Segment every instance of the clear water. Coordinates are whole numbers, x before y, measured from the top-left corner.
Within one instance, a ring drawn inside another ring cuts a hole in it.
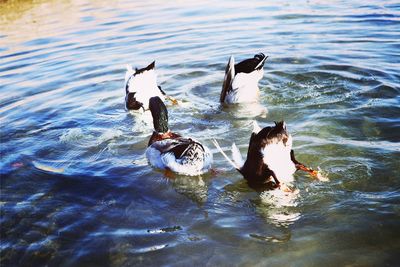
[[[132,1],[4,1],[0,2],[0,16],[1,216],[1,266],[188,266],[398,266],[400,262],[400,166],[400,4],[396,1],[239,1]],[[126,63],[142,67],[156,59],[159,84],[170,94],[185,103],[169,107],[172,129],[199,139],[213,149],[216,173],[195,177],[169,176],[148,166],[144,153],[152,129],[124,110],[123,82]],[[322,171],[330,182],[318,182],[301,173],[297,173],[295,185],[300,193],[291,197],[254,192],[212,146],[211,139],[216,138],[225,150],[234,141],[245,155],[253,118],[263,126],[284,118],[294,137],[294,146],[299,160]],[[218,102],[226,62],[231,54],[240,60],[260,52],[269,55],[261,85],[261,106],[221,108]]]

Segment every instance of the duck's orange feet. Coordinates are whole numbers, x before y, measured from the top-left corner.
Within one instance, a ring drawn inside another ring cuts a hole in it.
[[[170,96],[166,96],[167,99],[171,101],[173,105],[178,105],[179,104],[178,100]]]
[[[312,176],[313,176],[313,177],[318,179],[318,171],[312,169],[307,167],[302,164],[298,164],[297,167],[300,170],[307,172]]]
[[[175,179],[175,173],[169,169],[166,169],[164,172],[164,176],[170,179]]]

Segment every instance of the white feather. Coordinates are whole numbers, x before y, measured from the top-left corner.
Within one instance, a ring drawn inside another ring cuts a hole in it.
[[[265,61],[268,57],[269,56],[265,57],[264,58],[264,59],[259,62],[259,64],[254,68],[257,69],[262,65],[263,65]]]
[[[174,172],[185,175],[193,176],[200,175],[206,172],[210,169],[213,158],[212,154],[209,149],[205,145],[203,147],[205,151],[203,155],[204,159],[203,158],[193,161],[189,163],[183,163],[181,159],[177,159],[173,152],[162,153],[152,145],[146,149],[146,155],[151,165],[159,169],[169,169]],[[167,139],[154,143],[162,144],[166,144],[171,141],[171,139]]]
[[[157,149],[152,146],[149,146],[146,150],[146,156],[152,166],[159,169],[165,169],[165,165],[161,158],[161,152]]]
[[[292,139],[290,135],[286,145],[282,142],[269,144],[261,151],[263,155],[263,160],[265,164],[267,164],[270,169],[273,170],[276,175],[281,182],[289,183],[294,180],[293,174],[295,173],[296,169],[295,165],[291,159],[290,154],[292,147]]]
[[[133,75],[131,67],[127,67],[127,71],[126,76],[129,76],[126,79],[126,83],[128,83],[128,92],[136,92],[135,97],[137,101],[141,102],[146,110],[149,108],[149,99],[152,97],[159,96],[164,102],[164,97],[157,85],[157,78],[156,73],[154,69],[148,70],[141,73],[137,74],[131,78],[129,78]]]
[[[203,145],[204,151],[205,149],[204,159],[204,163],[203,170],[204,172],[209,170],[210,168],[211,170],[211,166],[213,161],[213,155],[211,151],[210,152],[209,148]]]
[[[252,132],[256,134],[257,134],[262,130],[260,126],[258,124],[256,120],[254,120],[253,123],[253,128]]]
[[[234,78],[232,84],[232,90],[230,90],[225,99],[225,103],[234,103],[253,102],[257,102],[259,99],[259,93],[260,95],[258,84],[259,80],[263,77],[264,72],[262,68],[261,70],[256,70],[250,73],[238,73]]]
[[[212,141],[215,146],[219,151],[232,166],[236,169],[240,169],[240,167],[229,158],[222,149],[218,143],[214,138]]]
[[[129,64],[127,64],[126,67],[127,70],[125,74],[125,85],[127,84],[128,80],[134,73],[132,66]]]
[[[244,161],[240,152],[237,146],[233,142],[231,149],[232,157],[233,161],[239,168],[243,167],[244,163]]]

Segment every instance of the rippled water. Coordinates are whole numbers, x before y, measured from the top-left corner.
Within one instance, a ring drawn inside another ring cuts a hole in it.
[[[249,2],[217,1],[189,1],[166,2],[49,0],[45,1],[0,1],[1,170],[1,266],[126,266],[140,265],[203,266],[394,266],[399,264],[400,238],[400,166],[400,4],[396,1],[255,1]],[[197,177],[167,176],[148,165],[144,153],[152,129],[125,111],[123,83],[126,63],[142,67],[156,59],[159,84],[170,94],[183,102],[180,106],[169,106],[172,129],[199,139],[213,149],[216,172]],[[226,150],[234,140],[245,155],[254,117],[263,127],[284,118],[294,137],[294,146],[299,160],[322,171],[331,181],[317,183],[301,172],[296,174],[297,195],[290,197],[251,190],[212,145],[211,139],[215,137]],[[221,108],[218,102],[225,66],[230,55],[235,55],[237,61],[259,52],[269,55],[261,84],[261,105]]]

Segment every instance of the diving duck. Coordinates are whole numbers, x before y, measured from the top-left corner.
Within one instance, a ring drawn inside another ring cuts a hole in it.
[[[225,70],[225,75],[219,102],[227,104],[257,102],[259,99],[259,90],[258,83],[264,75],[263,67],[267,57],[262,53],[260,53],[251,58],[244,60],[237,64],[234,63],[234,57],[231,56]]]
[[[166,107],[160,97],[156,96],[149,99],[149,106],[153,119],[154,131],[148,143],[148,147],[146,151],[146,155],[151,165],[157,168],[172,171],[180,174],[193,176],[202,174],[210,170],[213,157],[209,149],[194,139],[183,137],[176,133],[170,131],[168,127],[168,112]]]
[[[157,96],[163,100],[166,98],[171,100],[175,104],[177,103],[176,100],[166,94],[157,83],[157,76],[155,70],[155,61],[154,61],[146,67],[139,69],[133,70],[131,65],[127,65],[127,70],[125,76],[125,92],[126,90],[125,105],[126,109],[131,110],[138,110],[142,109],[144,111],[148,110],[149,98]]]
[[[246,162],[244,161],[238,149],[234,143],[232,146],[232,153],[233,161],[223,152],[218,143],[214,139],[214,143],[217,148],[224,156],[243,176],[251,187],[270,189],[280,188],[287,192],[291,190],[285,185],[294,181],[293,173],[297,170],[302,170],[308,172],[314,177],[318,177],[318,172],[307,167],[296,160],[292,146],[292,137],[288,131],[284,121],[276,122],[274,126],[269,126],[262,129],[258,126],[257,122],[253,121],[253,131],[250,138]]]

